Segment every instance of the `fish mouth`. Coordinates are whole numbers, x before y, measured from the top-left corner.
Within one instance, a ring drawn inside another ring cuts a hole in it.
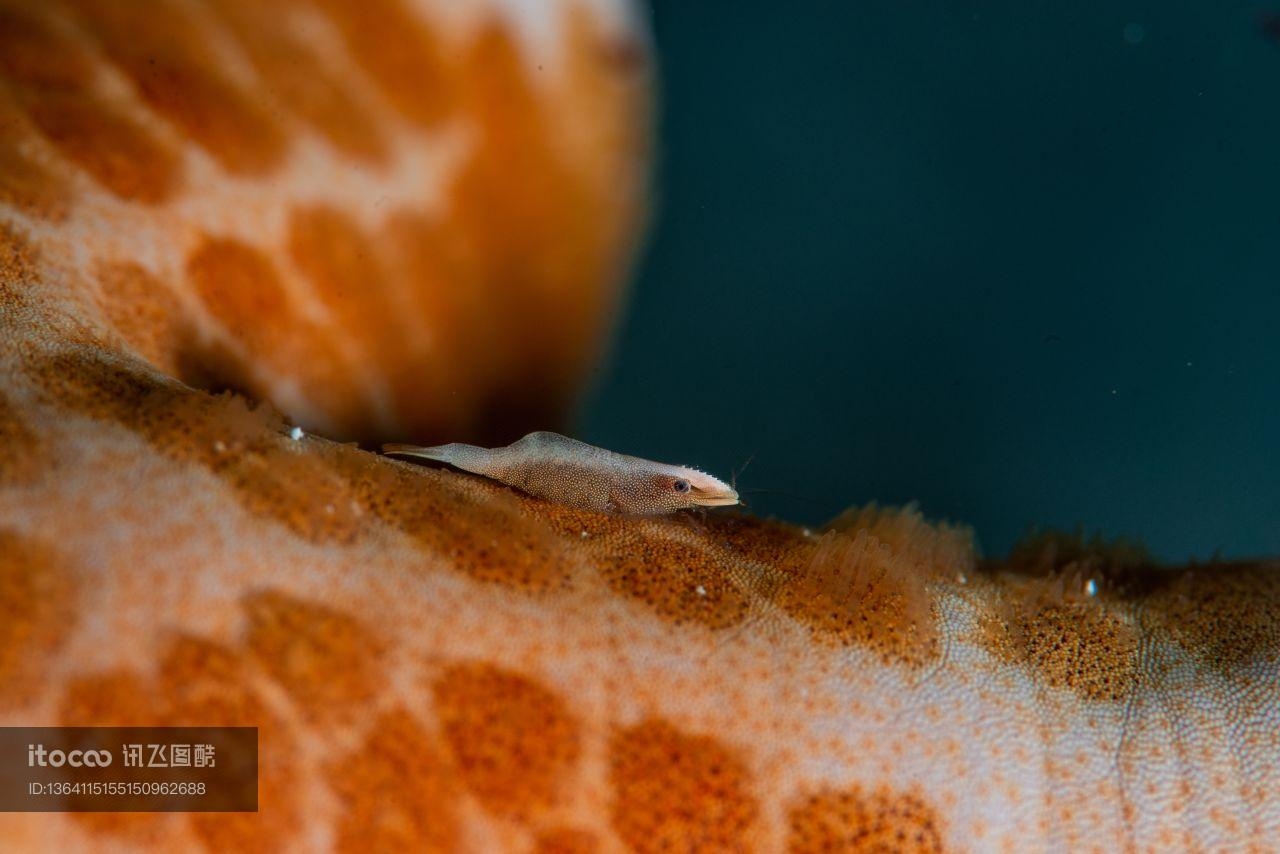
[[[723,494],[714,494],[698,496],[696,502],[698,506],[716,507],[717,506],[732,506],[737,505],[741,502],[736,491]]]

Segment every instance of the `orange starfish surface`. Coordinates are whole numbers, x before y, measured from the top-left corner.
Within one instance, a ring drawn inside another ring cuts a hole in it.
[[[1129,549],[1051,536],[1028,542],[1001,565],[977,562],[966,529],[927,523],[912,508],[851,511],[816,533],[735,513],[635,517],[551,504],[467,473],[419,468],[329,440],[502,443],[563,418],[599,355],[643,210],[649,47],[621,0],[424,2],[405,0],[0,0],[0,725],[246,725],[259,727],[259,811],[243,813],[0,813],[0,849],[598,851],[1271,849],[1280,837],[1280,567],[1270,562],[1157,570]]]

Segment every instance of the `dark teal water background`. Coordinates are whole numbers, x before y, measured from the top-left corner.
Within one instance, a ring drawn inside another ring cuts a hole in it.
[[[659,0],[652,13],[662,92],[654,223],[610,363],[602,367],[580,434],[591,442],[724,475],[756,454],[740,486],[788,492],[748,495],[755,511],[801,522],[820,522],[851,503],[918,501],[926,515],[971,523],[986,554],[1000,555],[1031,524],[1135,537],[1168,560],[1280,553],[1280,51],[1258,23],[1266,5],[1207,0],[1148,2],[674,2]]]

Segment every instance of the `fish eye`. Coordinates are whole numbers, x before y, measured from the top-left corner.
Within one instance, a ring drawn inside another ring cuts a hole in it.
[[[675,491],[679,493],[688,493],[691,487],[689,481],[682,479],[676,479],[673,484]]]

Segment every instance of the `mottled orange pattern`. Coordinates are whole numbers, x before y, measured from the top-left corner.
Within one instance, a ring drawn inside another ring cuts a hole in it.
[[[75,313],[167,373],[203,389],[235,389],[277,405],[304,426],[371,443],[394,438],[440,441],[465,434],[486,441],[526,427],[562,423],[601,350],[643,206],[647,78],[642,37],[614,3],[559,2],[546,10],[556,33],[537,42],[519,32],[519,18],[483,2],[432,14],[401,1],[290,3],[78,0],[38,3],[2,0],[0,15],[0,194],[15,226],[60,222],[39,247],[62,271],[39,284],[49,304],[94,298]]]
[[[815,531],[731,513],[630,519],[549,505],[479,478],[382,459],[349,442],[387,440],[500,442],[565,418],[604,342],[643,206],[648,46],[620,0],[554,0],[539,7],[501,0],[445,4],[396,0],[0,2],[0,724],[249,724],[260,728],[260,811],[246,814],[0,814],[0,848],[16,850],[685,851],[1268,850],[1280,836],[1280,565],[1273,561],[1158,569],[1132,546],[1051,535],[1029,539],[1005,561],[981,561],[965,527],[927,522],[912,508],[863,507]]]

